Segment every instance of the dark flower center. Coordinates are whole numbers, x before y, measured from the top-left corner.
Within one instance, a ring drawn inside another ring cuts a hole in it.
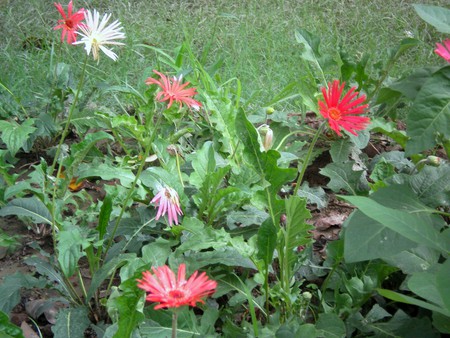
[[[176,299],[180,299],[184,298],[185,295],[184,292],[183,292],[179,290],[172,290],[169,292],[169,296],[172,298]]]
[[[74,21],[73,23],[72,19],[68,19],[65,21],[65,25],[69,28],[71,29],[74,28]]]
[[[329,113],[330,118],[336,121],[340,120],[341,118],[341,111],[338,109],[334,107],[333,107],[328,110],[328,115]]]

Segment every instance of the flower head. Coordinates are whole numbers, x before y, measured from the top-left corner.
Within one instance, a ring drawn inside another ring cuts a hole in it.
[[[167,213],[168,217],[169,226],[173,226],[173,223],[178,224],[178,215],[183,215],[180,205],[179,197],[177,192],[173,188],[167,187],[163,187],[154,197],[150,203],[155,203],[155,206],[158,206],[158,212],[157,210],[156,220]]]
[[[80,30],[78,33],[83,37],[78,41],[73,44],[84,44],[87,54],[90,55],[91,50],[95,61],[99,59],[99,50],[101,50],[109,57],[113,60],[116,61],[118,57],[113,51],[105,47],[105,45],[124,45],[124,44],[113,40],[124,39],[126,35],[122,31],[122,26],[118,20],[107,26],[106,25],[112,14],[105,14],[100,22],[100,14],[94,8],[94,12],[86,11],[86,22],[80,25]]]
[[[155,84],[159,85],[162,90],[157,94],[156,99],[160,102],[169,101],[167,109],[168,107],[169,109],[174,101],[179,103],[181,108],[183,103],[187,106],[197,110],[202,106],[201,103],[191,98],[197,94],[198,94],[195,88],[189,88],[185,89],[186,86],[188,86],[190,82],[186,82],[183,84],[181,84],[182,76],[178,78],[174,77],[171,79],[163,74],[155,70],[153,70],[154,73],[160,76],[160,81],[151,77],[148,78],[145,83],[148,85]]]
[[[81,23],[84,19],[85,11],[83,8],[79,10],[75,13],[73,13],[73,4],[71,0],[68,5],[68,9],[67,16],[61,4],[59,3],[54,3],[54,5],[62,16],[62,19],[58,20],[58,25],[54,27],[54,30],[62,29],[61,41],[64,41],[65,36],[67,35],[67,43],[71,44],[76,41],[76,37],[77,31]]]
[[[328,90],[322,87],[322,91],[325,102],[319,101],[320,113],[324,118],[328,119],[329,126],[333,130],[341,137],[340,127],[357,136],[356,130],[361,130],[365,129],[370,120],[368,117],[357,116],[360,114],[364,114],[368,105],[366,104],[362,104],[366,99],[365,94],[356,99],[359,93],[354,91],[357,87],[353,87],[341,98],[345,83],[340,84],[338,80],[335,80],[332,84],[328,84]]]
[[[436,47],[437,47],[434,51],[434,52],[448,62],[450,62],[450,39],[447,39],[443,41],[443,44],[437,43],[436,42]]]
[[[171,269],[166,265],[156,268],[152,268],[153,274],[149,271],[143,272],[142,280],[136,280],[139,282],[138,287],[148,292],[146,299],[151,302],[159,302],[160,304],[156,305],[154,309],[167,308],[176,308],[187,305],[194,306],[199,302],[204,303],[203,297],[209,296],[214,293],[217,286],[217,282],[207,278],[205,271],[199,275],[196,270],[187,281],[185,277],[186,268],[185,264],[180,264],[178,271],[177,278]]]

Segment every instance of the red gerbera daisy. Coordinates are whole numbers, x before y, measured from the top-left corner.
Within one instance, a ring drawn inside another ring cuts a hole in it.
[[[327,119],[330,127],[333,130],[341,137],[340,127],[354,135],[358,135],[354,130],[361,130],[365,129],[370,121],[368,117],[357,116],[364,113],[369,104],[362,104],[366,99],[365,94],[356,99],[359,93],[355,91],[356,87],[352,87],[341,100],[341,96],[346,82],[340,84],[338,80],[335,80],[332,85],[328,83],[328,90],[322,87],[322,91],[325,102],[319,101],[320,112],[323,117]]]
[[[204,303],[203,297],[209,296],[214,293],[217,286],[217,282],[208,278],[205,272],[198,275],[198,271],[195,271],[187,281],[185,275],[186,268],[185,264],[180,264],[177,277],[171,269],[166,265],[156,268],[152,268],[153,274],[149,271],[144,271],[142,280],[136,280],[139,282],[138,287],[144,290],[148,293],[146,299],[151,302],[159,302],[160,304],[156,305],[154,309],[167,308],[176,308],[187,305],[194,306],[199,302]]]
[[[443,44],[437,43],[436,42],[436,47],[437,47],[434,51],[434,52],[448,62],[450,62],[450,39],[447,39],[443,41]]]
[[[162,90],[157,94],[156,99],[160,102],[169,101],[167,109],[168,107],[169,109],[174,101],[179,103],[181,108],[183,103],[187,106],[197,110],[202,106],[201,103],[191,98],[197,94],[198,94],[195,88],[189,88],[185,89],[185,87],[189,85],[189,82],[181,84],[182,77],[176,78],[171,79],[163,74],[155,70],[152,71],[161,77],[160,81],[151,77],[148,78],[145,83],[148,85],[155,84],[159,85]]]
[[[83,8],[72,14],[73,8],[73,4],[71,0],[68,5],[68,11],[67,16],[61,4],[59,3],[53,3],[61,15],[63,19],[58,20],[58,25],[53,30],[62,29],[61,41],[63,41],[67,33],[67,43],[71,44],[76,41],[77,30],[80,25],[81,21],[84,20],[84,10]]]

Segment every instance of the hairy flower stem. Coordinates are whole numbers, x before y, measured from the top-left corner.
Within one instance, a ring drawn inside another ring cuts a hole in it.
[[[154,139],[162,117],[162,113],[160,113],[155,124],[154,128],[145,148],[143,156],[134,180],[123,203],[120,213],[115,222],[115,224],[108,243],[104,252],[104,257],[106,257],[108,252],[112,245],[116,231],[117,231],[119,224],[124,214],[127,205],[133,194],[138,180],[144,168],[147,159],[152,148],[152,144]]]
[[[293,195],[296,196],[299,189],[301,185],[307,167],[308,167],[311,156],[316,143],[325,126],[326,122],[323,122],[319,127],[311,142],[306,156],[302,164],[302,167],[298,177],[296,185],[294,189]]]
[[[86,55],[83,67],[80,80],[71,106],[69,112],[65,127],[62,133],[51,168],[50,169],[50,175],[52,175],[54,171],[56,165],[61,152],[62,145],[68,133],[69,128],[72,116],[83,84],[86,71],[87,61],[88,59]],[[52,198],[52,207],[51,211],[52,217],[52,228],[53,246],[56,253],[56,244],[56,219],[55,215],[56,211],[56,193],[58,185],[58,180],[60,176],[63,167],[60,162],[58,169],[55,179],[54,184]]]
[[[178,314],[176,309],[173,310],[172,319],[172,334],[171,336],[172,338],[176,338],[177,336],[177,324]]]

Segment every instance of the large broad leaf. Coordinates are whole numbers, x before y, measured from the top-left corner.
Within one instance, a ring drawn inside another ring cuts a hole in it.
[[[334,337],[338,338],[345,337],[346,331],[344,322],[340,319],[338,315],[333,313],[322,313],[319,317],[318,321],[316,323],[316,329],[321,331],[320,337],[325,337],[330,338]]]
[[[302,197],[307,199],[308,203],[312,204],[316,204],[316,205],[319,210],[324,208],[327,206],[328,202],[328,196],[322,187],[318,186],[314,187],[309,187],[309,183],[306,181],[304,181],[297,193],[298,197]]]
[[[75,272],[78,266],[78,260],[86,254],[82,251],[91,244],[83,235],[82,232],[78,227],[73,226],[68,229],[64,229],[59,232],[57,236],[58,260],[62,271],[66,277],[71,277]]]
[[[293,180],[297,172],[295,169],[278,167],[277,162],[281,155],[275,150],[270,150],[266,152],[261,152],[258,140],[258,133],[254,126],[249,122],[242,109],[236,118],[236,127],[238,135],[244,146],[244,158],[249,166],[253,167],[260,177],[261,183],[265,186],[265,190],[258,191],[256,194],[261,201],[270,208],[277,218],[284,208],[284,202],[278,198],[277,195],[283,184]]]
[[[0,310],[9,313],[20,301],[21,297],[20,292],[21,288],[31,289],[35,287],[38,288],[43,288],[46,284],[46,280],[39,280],[29,274],[24,274],[17,272],[13,275],[9,275],[4,278],[2,284],[0,284]]]
[[[450,204],[450,164],[446,163],[443,163],[438,167],[427,166],[423,168],[419,174],[410,177],[409,183],[420,199],[425,204],[430,207],[449,206]]]
[[[320,42],[320,38],[313,35],[304,29],[300,29],[295,32],[295,37],[298,43],[300,43],[302,47],[301,53],[301,57],[305,60],[312,62],[317,65],[319,64],[317,59],[320,57],[319,48]]]
[[[344,234],[345,238],[344,256],[347,262],[355,262],[392,256],[415,247],[423,241],[423,236],[427,235],[432,238],[436,236],[442,237],[434,225],[440,222],[440,218],[420,211],[426,210],[426,206],[422,204],[412,190],[407,185],[394,185],[379,190],[371,195],[370,199],[363,197],[344,197],[350,201],[371,201],[370,205],[354,212],[346,221]],[[410,225],[406,219],[399,222],[389,219],[394,216],[389,213],[385,214],[386,209],[397,217],[397,213],[408,215],[408,219],[414,219]],[[412,237],[413,227],[417,233]],[[442,244],[443,239],[439,239]]]
[[[207,175],[215,171],[216,167],[215,154],[212,142],[208,141],[203,144],[202,148],[191,155],[192,159],[192,167],[194,168],[194,172],[191,174],[189,179],[191,184],[200,189]]]
[[[436,134],[439,133],[446,139],[450,139],[450,65],[436,72],[425,82],[417,96],[407,117],[407,133],[410,138],[406,146],[406,155],[412,155],[431,148],[436,145]]]
[[[419,16],[428,23],[432,25],[439,31],[442,33],[450,34],[450,9],[442,7],[431,5],[417,4],[413,4],[414,8]]]
[[[0,333],[1,337],[8,338],[24,338],[21,328],[18,327],[10,322],[9,317],[6,313],[0,311]]]
[[[29,135],[37,129],[33,126],[34,122],[34,119],[27,119],[20,125],[14,121],[11,122],[2,120],[0,122],[1,138],[8,148],[8,149],[13,157],[19,150],[19,149],[25,145],[28,139]]]
[[[271,218],[269,217],[262,223],[259,229],[257,236],[257,244],[258,252],[257,257],[263,260],[266,268],[272,263],[274,251],[276,246],[278,229],[273,223]]]
[[[67,286],[63,276],[60,272],[56,271],[54,267],[47,261],[43,259],[36,257],[30,257],[25,260],[25,263],[34,267],[37,273],[46,277],[49,281],[53,283],[54,287],[58,290],[63,294],[70,296],[70,291]]]
[[[306,207],[306,200],[297,196],[292,196],[286,200],[286,214],[287,224],[284,232],[283,245],[283,250],[284,262],[288,265],[283,267],[282,268],[283,272],[290,280],[291,276],[291,272],[298,258],[297,251],[297,247],[311,242],[311,236],[310,231],[314,229],[314,227],[306,223],[307,219],[311,218],[311,214]]]
[[[89,164],[82,163],[75,174],[79,180],[90,177],[99,177],[105,180],[112,180],[116,179],[120,180],[121,184],[126,187],[130,187],[135,178],[134,174],[130,169],[122,168],[113,165],[108,163],[100,163],[96,161]]]
[[[346,163],[330,163],[324,168],[319,169],[321,174],[330,178],[330,182],[326,185],[335,192],[340,192],[338,191],[344,190],[356,196],[357,191],[361,190],[359,187],[363,170],[353,171],[353,163],[349,162]]]
[[[20,216],[26,216],[31,218],[33,222],[38,224],[41,223],[52,224],[52,217],[49,211],[42,201],[35,197],[28,198],[21,198],[15,199],[11,201],[4,207],[0,209],[0,216],[7,216],[11,215]]]
[[[427,208],[415,199],[412,191],[408,192],[409,188],[405,186],[393,186],[390,191],[396,199],[404,198],[396,203],[390,199],[392,203],[389,207],[385,206],[386,202],[379,202],[371,198],[354,196],[340,196],[359,208],[365,215],[406,238],[416,243],[444,252],[450,251],[450,243],[447,233],[444,237],[435,226],[443,221],[438,217],[427,212]],[[407,201],[415,204],[405,207],[403,207]]]
[[[84,338],[84,332],[88,327],[90,325],[90,321],[88,317],[88,312],[87,308],[83,307],[77,307],[75,308],[69,308],[61,309],[58,314],[56,324],[52,327],[52,331],[55,337],[76,338]]]

